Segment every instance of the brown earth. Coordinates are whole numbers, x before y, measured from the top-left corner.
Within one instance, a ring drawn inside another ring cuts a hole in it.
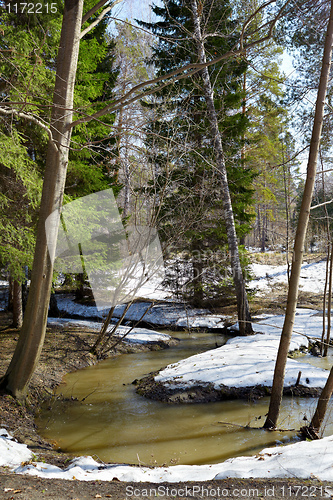
[[[117,500],[128,498],[141,498],[159,496],[166,498],[258,498],[299,498],[304,497],[333,498],[333,485],[315,481],[301,481],[297,479],[279,480],[256,480],[232,479],[196,483],[197,487],[203,487],[209,490],[183,490],[186,486],[190,488],[194,483],[179,483],[165,484],[162,490],[155,492],[159,485],[144,483],[123,483],[118,481],[104,482],[99,481],[87,482],[35,478],[11,473],[6,467],[0,467],[0,499],[35,500],[46,498],[57,500],[68,499],[113,498]],[[44,346],[38,367],[30,383],[29,398],[25,404],[21,404],[9,395],[0,394],[0,427],[6,428],[17,441],[27,444],[40,460],[65,468],[72,456],[57,450],[55,444],[47,441],[39,436],[34,422],[34,418],[42,401],[53,396],[53,392],[65,374],[96,362],[95,358],[88,352],[97,333],[82,328],[68,327],[62,328],[53,326],[48,329]],[[0,311],[0,374],[4,374],[14,351],[19,332],[11,327],[11,315]],[[133,352],[133,348],[125,344],[119,344],[109,355],[114,356]],[[307,307],[319,308],[319,299],[307,296],[303,304]],[[265,310],[262,299],[256,308],[258,312]],[[273,302],[280,308],[282,297]],[[144,349],[138,346],[135,350]]]

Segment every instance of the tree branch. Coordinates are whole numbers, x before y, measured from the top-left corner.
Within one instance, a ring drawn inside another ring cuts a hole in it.
[[[109,6],[105,8],[95,21],[90,24],[86,29],[81,32],[80,39],[84,36],[96,26],[109,11],[111,11],[114,6],[122,1],[123,0],[114,0],[114,2]],[[98,10],[101,6],[105,4],[107,0],[101,0],[95,7],[88,12],[86,16],[83,17],[83,19],[91,12],[92,12],[86,20]],[[82,25],[85,21],[82,20]]]
[[[14,115],[25,120],[34,122],[36,124],[46,131],[53,146],[57,151],[59,149],[53,139],[52,133],[49,127],[41,120],[32,115],[22,112],[17,111],[13,109],[7,109],[0,107],[0,113],[6,115]]]
[[[269,1],[262,5],[252,14],[251,15],[244,24],[242,30],[240,38],[240,48],[243,48],[243,44],[245,31],[248,26],[250,23],[260,11],[270,4],[275,2],[275,0],[269,0]]]
[[[110,0],[100,0],[96,5],[85,14],[83,16],[81,25],[82,25],[96,12]]]
[[[94,114],[77,120],[71,123],[70,127],[74,127],[79,124],[84,123],[97,118],[106,114],[106,113],[115,111],[136,101],[141,99],[146,96],[153,94],[164,88],[165,86],[193,75],[200,71],[205,67],[210,66],[230,57],[243,54],[243,52],[249,48],[265,41],[271,37],[267,36],[255,42],[253,42],[243,49],[231,50],[219,57],[205,63],[192,63],[161,76],[141,83],[133,87],[123,96]],[[168,80],[168,81],[159,86],[141,93],[130,99],[129,98],[132,94],[143,88],[163,81],[164,80]]]
[[[318,204],[314,206],[311,206],[310,209],[311,210],[315,209],[322,206],[326,206],[325,205],[333,203],[333,199],[332,198],[331,200]],[[323,172],[319,172],[317,173],[321,173]]]

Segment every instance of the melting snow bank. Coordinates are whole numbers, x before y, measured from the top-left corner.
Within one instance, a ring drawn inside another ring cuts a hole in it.
[[[141,321],[146,324],[160,328],[184,329],[195,328],[202,328],[214,330],[223,330],[226,317],[218,315],[212,315],[209,310],[192,308],[183,304],[170,302],[154,304],[150,301],[140,301],[132,304],[124,317],[125,321]],[[110,309],[99,310],[94,306],[81,305],[73,301],[73,295],[57,295],[57,302],[58,308],[62,315],[77,317],[94,318],[103,320],[107,315]],[[125,304],[116,306],[113,316],[115,318],[120,318],[124,312]]]
[[[157,344],[162,347],[166,347],[177,343],[177,341],[169,335],[143,328],[132,328],[119,325],[114,335],[114,336],[123,340],[124,342],[132,344],[145,344],[152,345]],[[60,326],[68,325],[89,328],[98,331],[101,329],[101,323],[83,320],[76,320],[65,318],[48,318],[48,324]]]
[[[151,468],[138,466],[101,464],[86,456],[74,459],[66,469],[61,469],[56,466],[39,462],[17,465],[24,461],[30,461],[33,456],[26,446],[15,442],[3,428],[0,438],[0,464],[9,466],[15,473],[27,474],[44,478],[54,478],[71,480],[75,479],[85,481],[97,480],[110,481],[116,478],[121,481],[134,482],[156,482],[203,481],[215,479],[236,478],[284,478],[295,477],[301,479],[316,479],[324,481],[333,481],[333,436],[310,442],[304,441],[289,445],[265,449],[253,457],[240,457],[229,459],[222,463],[210,465],[200,465],[196,466],[184,465]]]
[[[25,444],[21,444],[17,443],[7,431],[6,429],[0,429],[0,466],[7,466],[12,467],[21,464],[22,462],[30,460],[32,457],[32,453]]]
[[[150,398],[163,401],[177,403],[205,402],[236,398],[258,397],[268,395],[271,390],[276,358],[284,316],[266,317],[254,325],[261,333],[246,337],[238,337],[231,339],[223,346],[200,354],[195,355],[168,366],[157,374],[151,374],[138,382],[138,393]],[[302,362],[298,359],[287,359],[284,394],[316,396],[324,386],[328,375],[328,371]],[[303,346],[308,347],[310,338],[314,341],[321,333],[321,318],[316,312],[306,309],[298,309],[295,321],[294,332],[290,347],[291,351],[299,350]]]

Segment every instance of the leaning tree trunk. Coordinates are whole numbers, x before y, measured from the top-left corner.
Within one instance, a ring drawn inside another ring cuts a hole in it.
[[[297,304],[299,282],[306,234],[310,213],[310,209],[315,181],[320,141],[321,137],[326,95],[331,64],[331,60],[333,40],[333,0],[331,0],[331,9],[325,43],[320,80],[318,90],[312,136],[310,146],[306,180],[299,217],[294,246],[294,252],[289,285],[286,313],[275,367],[269,411],[263,428],[276,428],[282,398],[285,374],[285,369],[293,328]]]
[[[329,402],[333,392],[333,367],[332,367],[329,374],[328,378],[324,387],[318,401],[316,410],[309,426],[306,426],[301,429],[301,432],[304,437],[312,439],[320,439],[318,434],[323,423]]]
[[[50,294],[52,282],[53,266],[48,251],[45,227],[45,222],[48,216],[54,211],[60,211],[62,204],[66,175],[71,134],[71,129],[74,88],[79,48],[83,4],[83,0],[65,0],[63,19],[57,62],[57,70],[53,101],[51,124],[53,137],[53,141],[49,140],[43,187],[30,290],[22,327],[18,343],[10,364],[5,375],[1,380],[1,387],[17,398],[25,398],[28,384],[38,362],[45,336]],[[55,239],[57,234],[52,234]]]
[[[236,231],[227,175],[223,148],[214,101],[213,93],[208,68],[204,67],[201,72],[203,80],[203,85],[208,112],[210,125],[216,153],[216,162],[220,175],[221,180],[224,214],[227,231],[227,236],[234,282],[236,293],[239,328],[240,334],[253,334],[250,312],[243,274],[240,261]],[[205,64],[206,62],[206,57],[204,45],[202,39],[200,24],[200,17],[198,13],[197,4],[197,0],[191,0],[191,6],[194,25],[194,31],[198,52],[199,62]]]

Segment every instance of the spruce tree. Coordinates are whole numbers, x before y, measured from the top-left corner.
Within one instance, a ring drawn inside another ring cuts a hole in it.
[[[210,132],[209,120],[200,73],[194,77],[176,82],[171,88],[167,88],[151,100],[149,104],[157,117],[147,131],[147,145],[155,177],[151,183],[151,192],[160,192],[158,212],[159,228],[172,260],[181,256],[180,268],[185,275],[174,278],[173,268],[170,277],[174,283],[175,289],[179,291],[179,281],[185,281],[185,295],[197,305],[215,298],[222,304],[221,296],[230,286],[232,280],[227,261],[227,240],[219,176],[215,165],[213,144]],[[237,228],[240,237],[250,229],[253,172],[245,166],[240,153],[246,128],[248,124],[248,117],[242,111],[242,77],[247,65],[240,59],[217,64],[209,69],[211,80],[214,84],[214,98],[219,120],[219,126],[226,153],[229,182]],[[158,38],[150,63],[156,67],[157,76],[185,64],[196,62],[197,56],[190,2],[173,0],[165,3],[164,7],[154,7],[153,12],[162,20],[145,24]],[[228,51],[234,45],[236,24],[231,19],[231,8],[228,0],[211,6],[204,4],[202,25],[206,27],[206,51],[213,57]]]
[[[13,279],[22,282],[25,278],[24,266],[31,268],[35,237],[36,223],[41,192],[41,179],[44,173],[48,136],[40,125],[22,116],[0,114],[0,139],[3,146],[0,162],[3,191],[2,207],[0,263],[3,267],[9,270]],[[24,97],[27,103],[22,110],[25,114],[31,113],[43,124],[47,125],[50,121],[50,101],[53,90],[56,52],[59,41],[61,26],[61,2],[57,2],[57,13],[47,14],[44,9],[40,14],[30,15],[3,10],[2,15],[3,36],[1,40],[0,67],[0,84],[3,101],[16,101]],[[104,120],[104,125],[97,121],[77,127],[72,137],[69,159],[69,166],[65,192],[67,201],[116,185],[114,172],[110,175],[110,164],[115,163],[113,148],[115,140],[110,138],[114,117],[111,113]],[[74,107],[77,113],[98,110],[112,99],[117,72],[114,68],[114,43],[106,33],[108,22],[106,18],[81,41],[76,82]],[[94,4],[90,0],[87,9]]]

